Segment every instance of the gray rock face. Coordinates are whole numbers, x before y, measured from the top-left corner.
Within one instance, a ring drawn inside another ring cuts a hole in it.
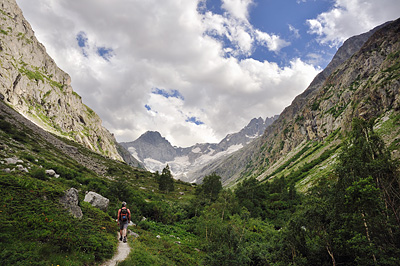
[[[151,158],[158,161],[163,162],[171,161],[177,156],[179,156],[180,150],[179,148],[174,148],[169,141],[162,137],[160,133],[155,131],[148,131],[142,135],[136,140],[134,142],[126,143],[122,143],[122,147],[123,146],[129,149],[129,148],[133,147],[136,151],[138,158],[142,161],[147,158]]]
[[[244,147],[255,139],[263,135],[266,128],[276,120],[280,116],[276,115],[276,116],[269,118],[264,119],[260,117],[259,118],[255,118],[250,121],[248,125],[241,130],[239,132],[227,135],[218,145],[218,150],[225,150],[234,145],[241,145]]]
[[[116,149],[115,138],[101,125],[102,121],[90,108],[83,104],[80,96],[74,92],[71,86],[71,79],[69,75],[58,68],[53,59],[46,53],[46,49],[36,38],[30,25],[24,18],[22,13],[15,0],[2,0],[0,6],[0,26],[1,30],[0,49],[0,93],[5,102],[29,119],[42,128],[58,135],[72,139],[99,153],[115,159],[122,160]]]
[[[93,206],[100,209],[100,210],[107,211],[109,204],[109,199],[106,198],[99,194],[95,192],[88,192],[85,196],[85,197],[84,201],[89,203]]]
[[[83,217],[82,209],[78,206],[79,202],[78,194],[78,190],[74,188],[71,188],[65,192],[64,196],[61,197],[59,201],[74,217],[79,219]]]

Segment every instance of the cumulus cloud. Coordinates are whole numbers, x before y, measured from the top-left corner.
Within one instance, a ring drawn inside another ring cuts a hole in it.
[[[275,34],[263,32],[253,27],[248,20],[249,8],[254,2],[250,0],[222,0],[223,15],[200,9],[201,0],[124,1],[90,0],[80,1],[58,0],[37,0],[37,5],[32,5],[31,0],[16,0],[31,23],[37,36],[60,67],[71,75],[73,89],[82,96],[83,101],[100,115],[105,126],[116,135],[118,141],[132,141],[148,130],[157,130],[173,144],[184,147],[196,143],[220,141],[225,135],[239,130],[255,117],[277,115],[291,102],[294,97],[303,91],[320,69],[295,58],[285,67],[272,62],[255,60],[250,57],[255,45],[263,45],[269,50],[277,53],[290,44]]]
[[[242,56],[249,57],[253,52],[255,46],[265,46],[268,50],[278,53],[283,48],[290,45],[290,43],[284,40],[279,36],[275,34],[269,34],[253,27],[248,20],[249,8],[254,4],[252,0],[222,0],[222,7],[226,12],[223,14],[215,14],[209,11],[204,12],[202,20],[205,31],[208,35],[215,38],[216,40],[221,41],[224,46],[226,46],[223,50],[227,56]],[[223,42],[225,38],[230,42]]]
[[[400,6],[398,0],[383,0],[379,1],[369,0],[335,0],[335,3],[332,9],[327,12],[321,13],[317,18],[313,19],[307,20],[310,29],[309,33],[318,35],[320,43],[337,46],[343,43],[343,41],[352,36],[368,31],[377,26],[391,20],[398,19],[400,12]]]
[[[257,40],[261,43],[260,44],[266,47],[271,51],[278,52],[283,48],[290,45],[290,43],[280,38],[279,36],[275,35],[271,35],[264,32],[262,32],[258,30],[255,31]]]
[[[252,3],[253,5],[253,0],[222,0],[222,8],[224,9],[234,17],[239,20],[246,21],[248,20],[249,12],[249,8]]]

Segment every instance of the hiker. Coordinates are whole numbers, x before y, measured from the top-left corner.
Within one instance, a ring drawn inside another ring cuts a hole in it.
[[[122,202],[122,206],[121,209],[118,210],[118,219],[117,217],[119,228],[120,226],[120,236],[119,240],[124,242],[125,243],[127,242],[126,238],[127,234],[127,229],[128,225],[131,221],[131,214],[129,209],[127,209],[126,204],[126,202]]]

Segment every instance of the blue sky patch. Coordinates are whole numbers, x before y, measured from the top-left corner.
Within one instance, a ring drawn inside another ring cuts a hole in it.
[[[197,125],[201,125],[205,123],[201,121],[197,118],[195,117],[189,117],[184,121],[187,122],[193,123]]]
[[[160,95],[166,98],[170,98],[170,97],[174,98],[178,98],[179,99],[184,100],[184,98],[182,94],[177,90],[168,90],[156,88],[153,88],[152,91],[153,95],[154,94]]]
[[[97,47],[97,54],[101,56],[101,57],[107,61],[111,60],[110,59],[113,55],[113,49],[111,48],[101,47]]]
[[[88,51],[90,49],[89,42],[87,35],[84,31],[81,31],[77,34],[76,39],[78,45],[82,50],[82,54],[86,57],[88,57],[89,56]],[[96,46],[94,47],[97,54],[107,61],[109,61],[114,54],[114,52],[112,48],[102,47],[98,47]]]
[[[82,54],[86,57],[88,57],[88,54],[86,50],[89,46],[88,44],[88,40],[87,36],[85,32],[82,31],[78,33],[76,39],[78,43],[78,45],[82,50]]]
[[[87,36],[85,32],[82,31],[78,33],[76,39],[78,43],[79,47],[84,48],[84,47],[88,47],[88,40]]]
[[[151,107],[150,106],[146,104],[145,107],[148,111],[151,111]]]

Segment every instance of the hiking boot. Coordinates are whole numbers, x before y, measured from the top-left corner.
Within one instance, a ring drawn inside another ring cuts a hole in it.
[[[127,242],[126,235],[123,240],[124,244],[125,243]]]
[[[119,241],[122,241],[122,235],[119,239]]]

